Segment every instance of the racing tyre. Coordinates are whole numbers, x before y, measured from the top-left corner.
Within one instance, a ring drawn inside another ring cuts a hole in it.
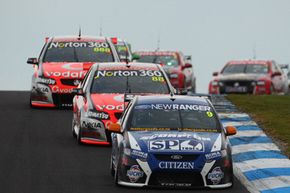
[[[76,134],[74,129],[75,125],[74,120],[72,120],[72,134],[74,138],[77,138],[77,134]]]
[[[115,171],[114,172],[114,182],[116,186],[120,186],[118,182],[119,181],[119,177],[117,176],[119,176],[118,171],[118,166],[117,166]]]
[[[81,140],[81,129],[79,129],[79,132],[77,136],[77,141],[79,145],[83,145],[83,144]]]
[[[112,157],[111,155],[110,168],[110,172],[113,177],[115,177],[115,170],[113,164]]]

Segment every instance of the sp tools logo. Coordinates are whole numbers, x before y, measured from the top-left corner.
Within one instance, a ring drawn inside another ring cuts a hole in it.
[[[175,140],[171,139],[173,140],[157,140],[149,141],[148,148],[149,151],[153,152],[158,151],[158,152],[162,151],[167,152],[177,151],[186,152],[204,152],[204,145],[203,143],[196,140]]]

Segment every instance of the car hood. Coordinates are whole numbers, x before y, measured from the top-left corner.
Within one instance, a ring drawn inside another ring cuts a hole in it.
[[[221,133],[213,132],[190,132],[168,131],[129,131],[128,136],[130,147],[132,149],[138,150],[145,153],[171,154],[205,154],[209,153],[213,151],[220,151],[222,144],[222,138]]]
[[[42,64],[42,69],[44,77],[53,78],[68,78],[83,79],[86,73],[94,63],[90,62],[84,63],[79,62],[75,63],[61,62],[46,62]]]
[[[96,110],[105,111],[123,111],[124,109],[124,94],[91,94],[91,98],[93,105],[94,106]]]
[[[221,81],[228,80],[256,80],[258,79],[267,76],[264,74],[252,74],[240,73],[238,74],[223,74],[219,75],[218,79]]]

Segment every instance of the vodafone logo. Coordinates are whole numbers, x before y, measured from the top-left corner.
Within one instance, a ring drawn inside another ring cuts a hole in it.
[[[81,79],[84,78],[84,77],[86,73],[85,71],[76,72],[72,72],[69,71],[65,72],[45,72],[46,76],[51,77],[57,77],[72,78],[77,78]]]

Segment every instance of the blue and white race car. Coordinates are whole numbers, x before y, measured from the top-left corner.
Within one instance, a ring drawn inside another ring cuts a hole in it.
[[[131,186],[136,187],[150,186],[155,187],[190,188],[198,188],[202,187],[217,188],[225,188],[233,186],[233,174],[231,148],[228,138],[229,135],[234,135],[236,131],[235,127],[223,127],[210,101],[206,98],[187,96],[172,96],[137,96],[129,103],[121,118],[118,123],[114,123],[109,126],[109,130],[112,131],[112,144],[111,171],[117,185]]]

